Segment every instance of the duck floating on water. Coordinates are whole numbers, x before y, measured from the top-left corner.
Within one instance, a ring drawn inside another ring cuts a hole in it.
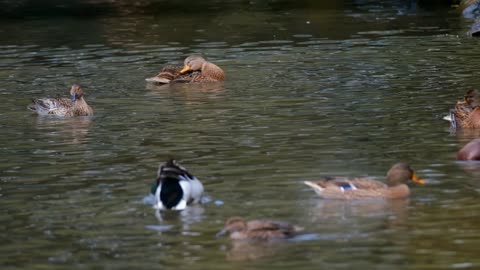
[[[247,222],[241,217],[232,217],[227,220],[223,229],[217,233],[217,237],[222,236],[228,233],[230,238],[234,240],[268,240],[289,238],[295,236],[298,232],[303,230],[303,228],[284,222],[265,220],[252,220]]]
[[[450,121],[452,129],[463,128],[467,129],[472,128],[480,128],[480,92],[476,89],[472,89],[467,92],[463,100],[457,101],[457,102],[454,108],[450,110],[450,115],[444,117],[445,120]]]
[[[48,98],[32,99],[32,103],[28,107],[31,111],[35,112],[40,115],[52,115],[69,117],[74,116],[88,116],[93,115],[93,110],[87,103],[84,98],[84,93],[81,87],[77,84],[73,84],[70,91],[71,98]]]
[[[204,188],[201,182],[196,177],[191,174],[175,160],[171,159],[159,167],[157,174],[157,178],[150,192],[155,195],[155,203],[154,207],[161,210],[183,210],[190,204],[195,203],[199,203],[203,194]]]
[[[393,165],[387,173],[387,183],[386,184],[382,182],[366,178],[355,178],[351,179],[344,177],[331,177],[316,182],[306,181],[303,183],[310,187],[321,197],[325,199],[340,199],[344,200],[367,199],[377,198],[386,199],[399,199],[406,198],[410,195],[410,191],[406,183],[410,180],[418,184],[425,184],[424,180],[420,179],[407,163],[400,162]]]
[[[214,64],[205,60],[203,57],[196,55],[192,55],[187,57],[184,61],[184,67],[167,66],[162,69],[159,74],[154,77],[148,78],[146,80],[147,82],[159,84],[178,83],[187,83],[210,82],[219,82],[224,81],[225,77],[224,71],[221,68]]]

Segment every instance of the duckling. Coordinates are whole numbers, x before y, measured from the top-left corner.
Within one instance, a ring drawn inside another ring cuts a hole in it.
[[[224,81],[225,77],[224,71],[221,68],[214,64],[205,60],[203,57],[196,55],[192,55],[187,57],[184,61],[184,67],[167,66],[163,68],[157,76],[145,79],[148,82],[160,84],[166,84],[174,82],[183,83],[210,82],[217,82]]]
[[[196,177],[191,174],[175,160],[171,159],[159,167],[157,174],[157,178],[150,192],[155,196],[155,203],[154,208],[162,210],[170,209],[173,210],[183,210],[190,204],[195,203],[199,203],[204,192],[204,188],[201,182]]]
[[[247,222],[241,217],[232,217],[227,220],[223,229],[217,233],[216,237],[222,236],[228,233],[231,239],[236,240],[264,240],[283,239],[293,237],[297,233],[303,229],[303,228],[284,222],[271,221],[267,220],[252,220]]]
[[[86,102],[84,98],[84,93],[81,87],[77,84],[73,84],[70,91],[71,99],[65,98],[48,98],[32,99],[32,103],[28,107],[31,111],[35,112],[40,115],[52,115],[68,117],[75,116],[86,116],[93,115],[93,110]]]
[[[344,200],[361,199],[381,198],[382,199],[398,199],[407,198],[410,194],[410,190],[406,184],[409,179],[418,184],[423,184],[426,182],[419,178],[406,162],[400,162],[393,165],[387,173],[387,184],[370,179],[362,178],[355,178],[351,179],[344,177],[333,177],[315,182],[307,181],[303,183],[310,187],[321,197],[325,199],[340,199]]]
[[[480,92],[476,89],[472,89],[467,92],[463,100],[457,102],[454,108],[450,110],[450,115],[444,118],[445,120],[450,121],[452,128],[480,128]]]

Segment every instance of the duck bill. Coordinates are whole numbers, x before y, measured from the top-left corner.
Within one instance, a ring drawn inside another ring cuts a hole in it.
[[[184,67],[180,72],[180,74],[183,74],[189,71],[191,68],[189,65],[185,65]]]
[[[74,94],[72,94],[71,99],[72,102],[75,102],[77,98],[77,96],[74,92]]]
[[[227,231],[225,228],[223,229],[216,234],[217,239],[219,237],[225,236],[224,235],[228,232]]]
[[[411,180],[415,183],[418,184],[422,185],[425,184],[425,180],[419,178],[416,174],[417,173],[413,173]]]

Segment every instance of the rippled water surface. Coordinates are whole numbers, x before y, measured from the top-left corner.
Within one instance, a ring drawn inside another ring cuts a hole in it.
[[[157,3],[156,9],[120,7],[114,11],[85,16],[53,14],[1,19],[0,36],[0,152],[0,262],[3,269],[157,269],[423,269],[480,269],[480,237],[479,214],[480,170],[471,164],[454,162],[455,152],[479,132],[451,132],[441,117],[469,88],[480,86],[478,40],[464,35],[471,23],[449,6],[425,6],[413,1],[345,1],[321,5],[313,1],[271,1],[225,4],[209,1],[204,10],[175,8],[170,12]],[[381,179],[393,162],[407,160],[428,183],[424,186],[413,186],[410,200],[354,202],[322,201],[301,182],[328,175],[369,176]],[[205,203],[180,213],[154,213],[148,194],[159,164],[174,156],[206,185]],[[305,233],[289,241],[269,243],[234,243],[214,236],[229,216],[285,220],[305,227]],[[186,56],[193,53],[201,54],[224,69],[227,75],[226,83],[158,87],[146,84],[144,79],[157,73],[164,64],[180,65]],[[97,111],[94,117],[64,119],[34,116],[25,108],[33,97],[67,95],[72,83],[83,85],[88,103]]]

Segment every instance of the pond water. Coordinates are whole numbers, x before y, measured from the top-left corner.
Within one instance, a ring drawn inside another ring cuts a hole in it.
[[[333,1],[323,4],[312,1],[278,1],[220,3],[214,0],[183,9],[181,5],[162,9],[163,1],[143,6],[123,6],[86,16],[58,11],[44,16],[33,11],[27,18],[10,17],[1,19],[0,60],[0,148],[0,262],[3,269],[155,269],[353,269],[480,269],[480,217],[480,170],[471,164],[455,162],[455,152],[480,132],[452,132],[442,117],[468,89],[480,85],[478,40],[465,36],[472,22],[451,7],[422,5],[414,1]],[[345,202],[320,200],[303,182],[328,175],[367,176],[382,179],[389,167],[399,160],[407,161],[428,184],[413,187],[410,200],[392,201]],[[180,213],[155,213],[147,197],[159,164],[174,156],[204,183],[206,202]],[[306,233],[289,241],[260,244],[236,243],[214,236],[231,215],[288,221],[304,227]],[[148,85],[143,81],[168,64],[181,65],[186,55],[198,53],[223,68],[227,75],[226,83],[159,87]],[[66,95],[74,82],[82,85],[96,114],[93,118],[52,118],[35,116],[25,109],[31,98]]]

